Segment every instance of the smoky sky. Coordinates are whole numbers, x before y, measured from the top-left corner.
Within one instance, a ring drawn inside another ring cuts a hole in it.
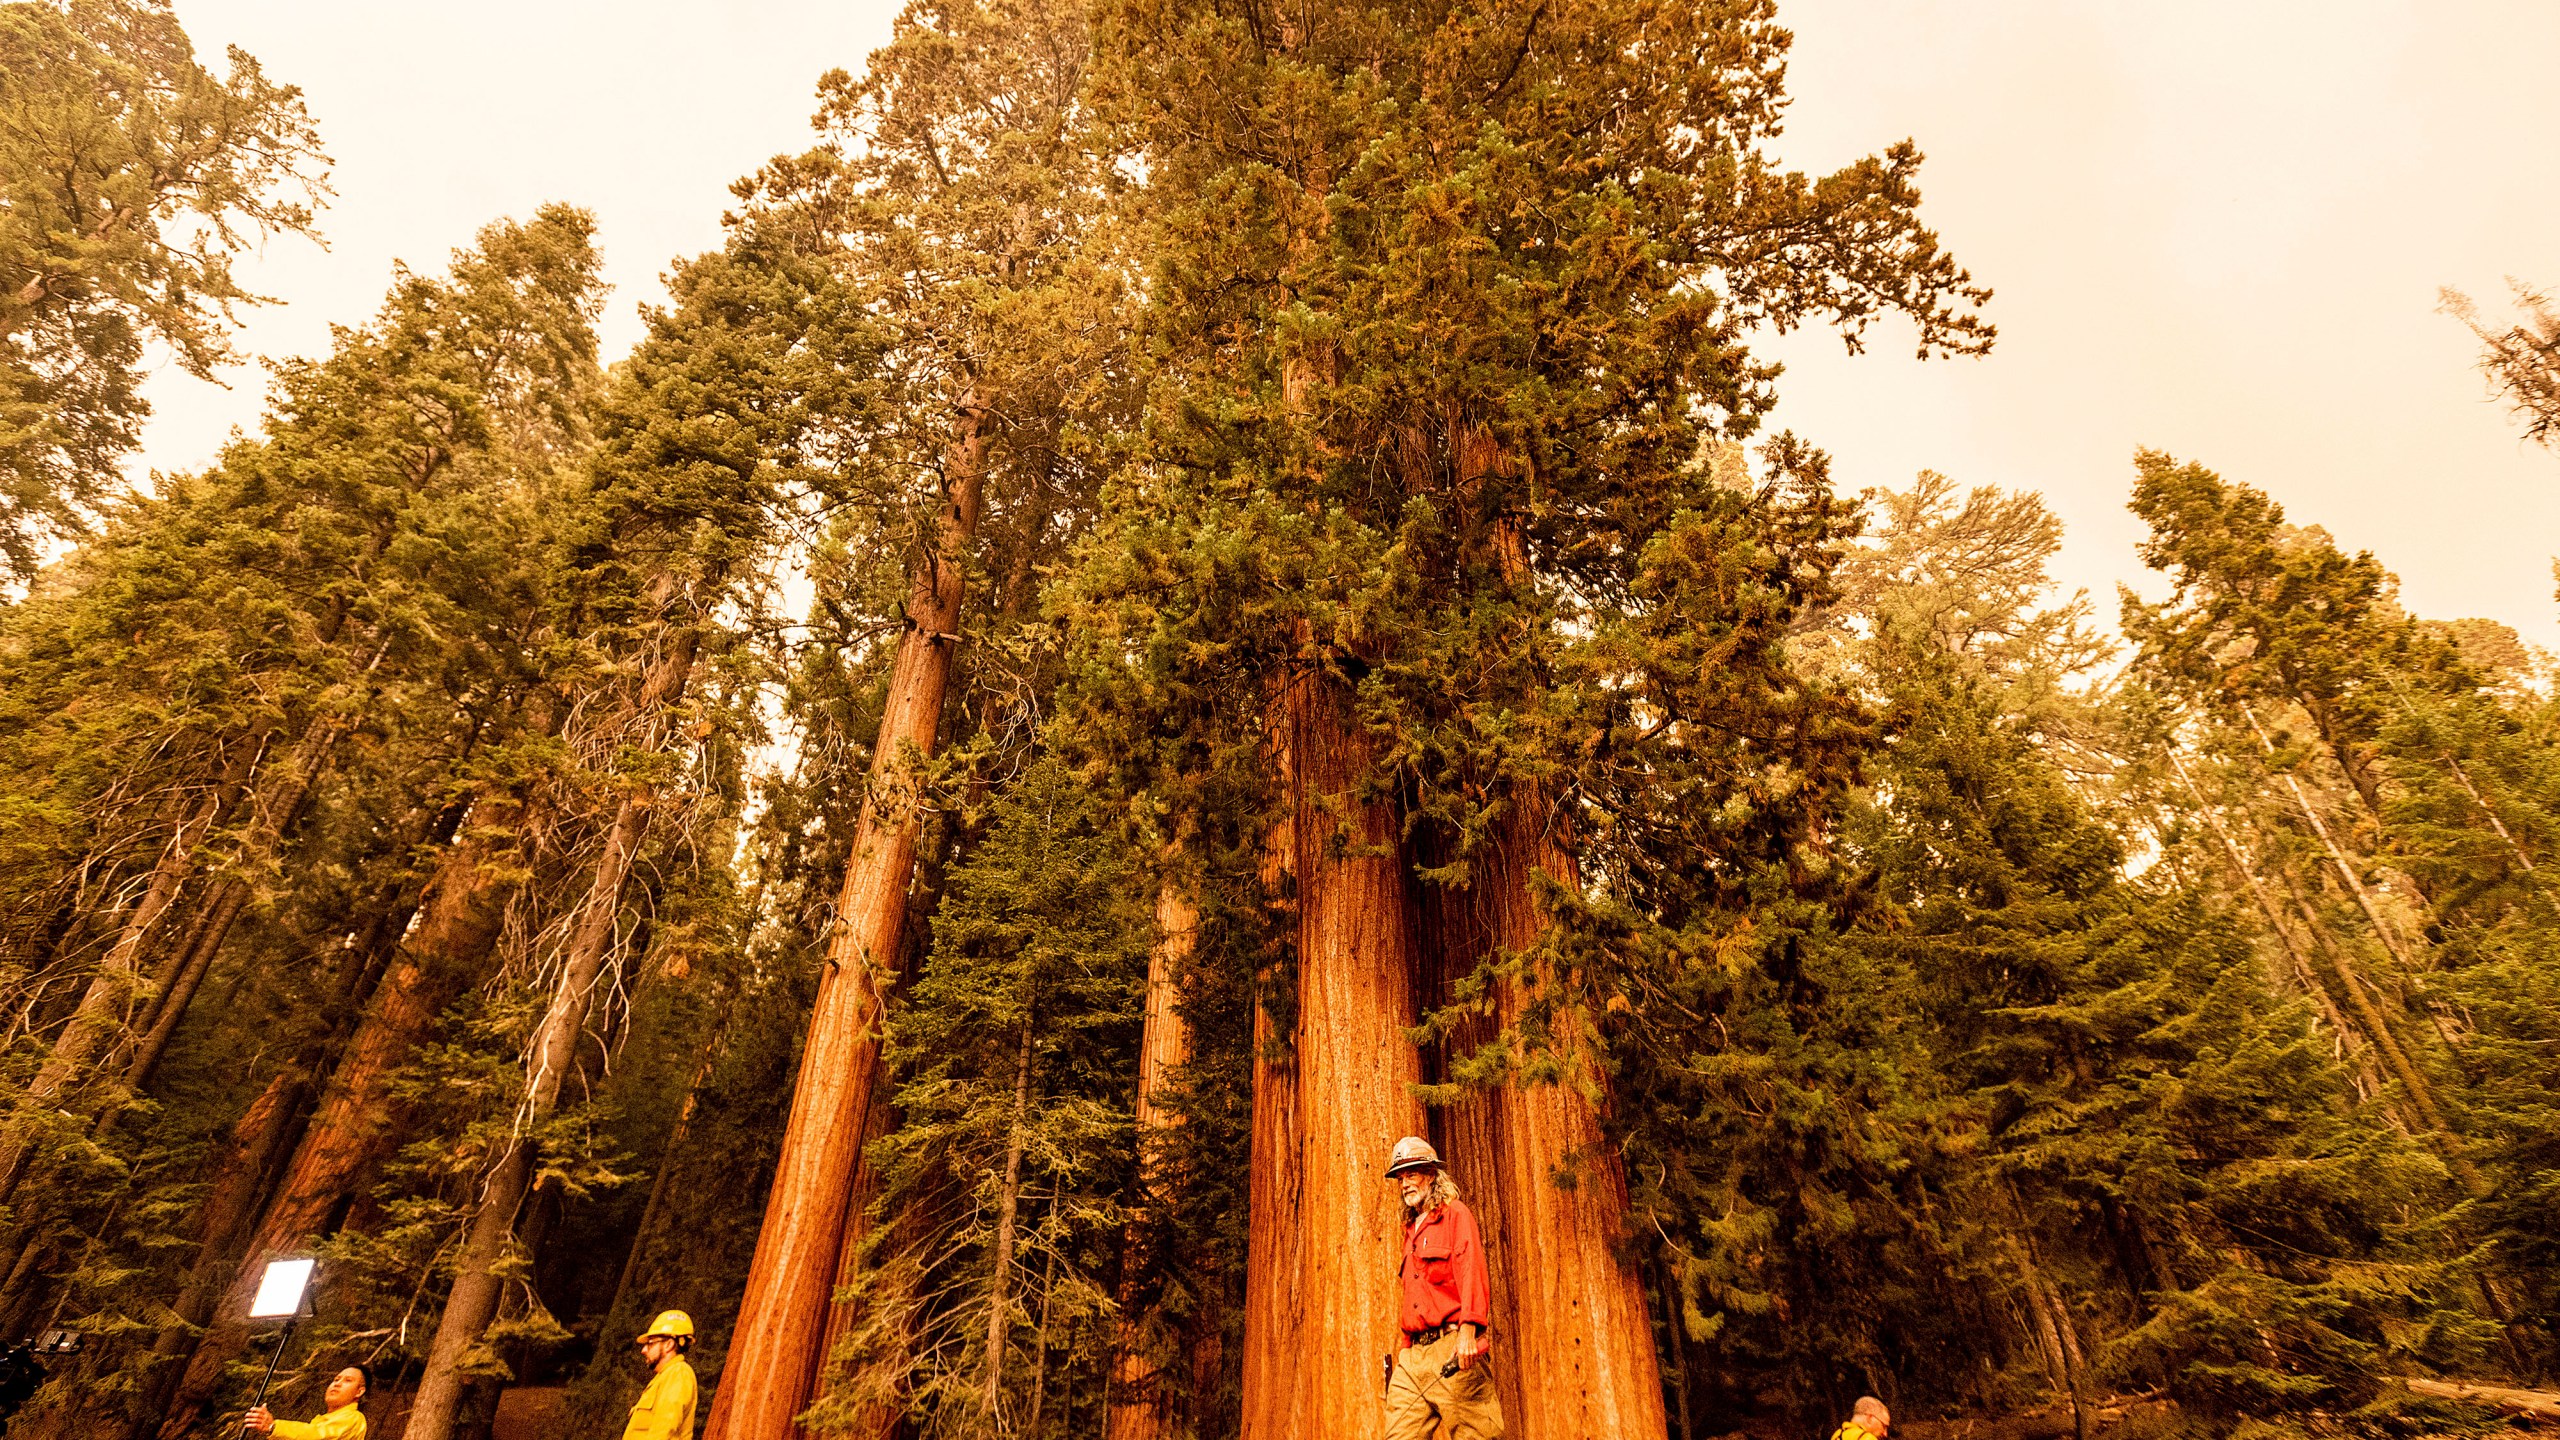
[[[2041,490],[2070,528],[2060,579],[2091,590],[2110,619],[2119,581],[2148,586],[2124,503],[2136,446],[2160,448],[2271,492],[2293,515],[2390,564],[2420,614],[2490,616],[2559,648],[2550,559],[2560,548],[2560,456],[2529,448],[2475,373],[2470,335],[2436,308],[2441,285],[2496,306],[2508,274],[2560,289],[2560,87],[2548,83],[2547,57],[2560,53],[2560,7],[2544,3],[2177,3],[2173,0],[1781,0],[1781,19],[1796,35],[1785,159],[1820,171],[1908,137],[1927,153],[1925,212],[1950,250],[1996,292],[2000,345],[1984,360],[1914,362],[1907,327],[1879,326],[1858,358],[1818,331],[1767,342],[1789,367],[1773,422],[1829,450],[1843,489],[1902,484],[1924,467],[1966,483]],[[614,294],[603,328],[608,358],[629,347],[668,260],[715,245],[730,182],[770,155],[804,146],[815,78],[885,40],[895,9],[878,3],[459,3],[409,8],[285,0],[179,0],[179,14],[209,60],[236,43],[305,92],[335,163],[326,247],[276,240],[243,268],[250,284],[286,303],[253,313],[243,348],[275,357],[324,351],[330,325],[369,317],[397,259],[431,270],[486,221],[560,199],[595,210]],[[163,368],[148,392],[157,409],[137,470],[201,467],[233,427],[255,427],[265,377],[241,366],[225,390]]]

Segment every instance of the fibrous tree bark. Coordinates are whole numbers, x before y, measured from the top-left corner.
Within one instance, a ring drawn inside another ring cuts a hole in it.
[[[1158,1104],[1156,1096],[1191,1058],[1190,1029],[1178,1005],[1180,978],[1189,965],[1199,926],[1198,906],[1180,880],[1169,875],[1159,881],[1133,1112],[1140,1150],[1139,1188],[1124,1233],[1122,1281],[1105,1440],[1166,1440],[1173,1432],[1174,1410],[1161,1366],[1146,1353],[1136,1280],[1152,1266],[1151,1238],[1156,1232],[1158,1177],[1153,1158],[1180,1116]]]
[[[1618,1151],[1600,1125],[1606,1082],[1590,1051],[1593,1038],[1579,1009],[1545,993],[1553,976],[1532,966],[1492,978],[1490,1015],[1451,1040],[1521,1044],[1514,1031],[1535,1011],[1566,1074],[1541,1083],[1512,1077],[1457,1102],[1447,1115],[1448,1161],[1473,1200],[1492,1260],[1496,1378],[1508,1430],[1526,1440],[1559,1440],[1586,1435],[1661,1436],[1668,1425],[1642,1276],[1621,1250],[1630,1202]],[[1513,786],[1485,844],[1472,857],[1468,889],[1430,906],[1440,966],[1520,955],[1538,946],[1551,922],[1536,897],[1536,875],[1568,888],[1575,883],[1576,863],[1553,834],[1553,809],[1528,786]]]
[[[780,1440],[816,1396],[849,1208],[868,1201],[855,1193],[856,1170],[875,1103],[884,1103],[881,1047],[885,997],[903,953],[908,891],[914,876],[926,767],[937,745],[983,493],[988,417],[973,393],[958,408],[946,457],[946,494],[930,539],[910,568],[906,613],[854,842],[774,1179],[731,1346],[705,1432],[706,1440]]]
[[[1354,721],[1344,681],[1313,667],[1289,684],[1282,705],[1293,781],[1298,915],[1296,1018],[1291,1040],[1294,1155],[1264,1153],[1263,1145],[1288,1139],[1256,1113],[1254,1170],[1295,1160],[1295,1184],[1274,1197],[1275,1233],[1265,1238],[1259,1204],[1249,1260],[1244,1435],[1249,1440],[1303,1436],[1356,1437],[1382,1434],[1377,1364],[1399,1341],[1397,1272],[1403,1216],[1396,1194],[1383,1180],[1384,1154],[1398,1137],[1423,1131],[1420,1056],[1411,1041],[1419,958],[1415,914],[1406,884],[1397,806],[1381,788],[1373,741]]]
[[[1288,1382],[1307,1299],[1294,1284],[1301,1253],[1302,1158],[1298,1117],[1298,1074],[1293,1047],[1294,1001],[1272,1008],[1294,971],[1258,976],[1259,995],[1254,1010],[1245,1311],[1241,1385],[1243,1433],[1286,1436],[1300,1433],[1302,1391]],[[1261,887],[1265,896],[1294,915],[1298,867],[1295,769],[1288,746],[1287,691],[1270,707],[1271,759],[1280,782],[1281,806],[1264,839]]]

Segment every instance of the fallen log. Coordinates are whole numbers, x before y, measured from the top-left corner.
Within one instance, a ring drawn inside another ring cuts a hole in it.
[[[2560,1423],[2560,1392],[2539,1391],[2433,1380],[2414,1377],[2395,1377],[2397,1382],[2418,1393],[2486,1406],[2510,1415],[2529,1417],[2538,1421]]]

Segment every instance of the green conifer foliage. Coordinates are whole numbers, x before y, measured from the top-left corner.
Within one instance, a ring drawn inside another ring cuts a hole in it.
[[[1059,757],[1042,756],[994,804],[986,834],[945,877],[931,955],[903,1005],[895,1054],[902,1125],[878,1145],[884,1223],[872,1231],[879,1256],[863,1279],[874,1298],[843,1345],[854,1374],[811,1415],[819,1428],[886,1400],[922,1413],[928,1433],[976,1434],[996,1425],[1038,1434],[1042,1415],[1072,1433],[1097,1421],[1110,1338],[1110,1284],[1133,1156],[1129,1079],[1143,1005],[1151,920],[1141,868],[1089,788]]]
[[[138,440],[144,343],[162,344],[187,373],[206,379],[231,356],[226,338],[239,306],[260,301],[233,277],[233,258],[271,233],[311,233],[326,164],[297,88],[269,81],[254,58],[234,47],[221,77],[201,65],[175,15],[160,0],[20,0],[0,7],[0,325],[0,581],[30,578],[48,538],[77,536],[113,487],[119,462]]]

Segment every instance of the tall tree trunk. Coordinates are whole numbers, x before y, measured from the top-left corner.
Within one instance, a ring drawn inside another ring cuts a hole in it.
[[[2522,869],[2529,874],[2538,874],[2535,864],[2503,822],[2500,816],[2479,791],[2458,761],[2448,753],[2442,755],[2444,763],[2461,788],[2488,821],[2493,830],[2506,845]]]
[[[2431,1082],[2415,1065],[2410,1052],[2383,1013],[2370,985],[2329,935],[2309,897],[2297,889],[2290,894],[2314,944],[2373,1047],[2403,1087],[2420,1128],[2437,1135],[2453,1166],[2468,1171],[2468,1162],[2455,1152],[2456,1143]],[[2476,1184],[2476,1175],[2466,1182]]]
[[[263,1261],[304,1247],[395,1143],[389,1076],[429,1034],[438,1018],[478,974],[495,945],[508,903],[519,886],[514,859],[521,801],[500,802],[445,853],[425,891],[415,924],[367,1004],[247,1248],[214,1324],[190,1357],[160,1432],[165,1440],[177,1440],[192,1428],[221,1382],[222,1368],[243,1351],[249,1336],[243,1316]]]
[[[1005,1354],[1010,1327],[1011,1271],[1017,1244],[1020,1185],[1026,1145],[1034,1034],[1031,1017],[1027,1010],[1018,1045],[1014,1100],[998,1206],[989,1287],[989,1310],[986,1331],[982,1409],[991,1427],[996,1427]]]
[[[580,905],[550,1002],[527,1050],[524,1099],[473,1218],[419,1383],[403,1440],[450,1440],[468,1381],[461,1367],[496,1314],[505,1288],[498,1270],[515,1241],[515,1224],[535,1172],[535,1136],[556,1111],[614,944],[625,886],[647,835],[657,796],[644,786],[623,794]],[[643,682],[636,708],[641,748],[654,752],[665,744],[669,709],[685,691],[699,642],[699,631],[687,625],[667,635]]]
[[[2167,752],[2173,768],[2221,844],[2228,861],[2261,912],[2286,955],[2298,986],[2315,1002],[2348,1057],[2354,1059],[2368,1083],[2379,1089],[2379,1077],[2373,1072],[2368,1048],[2357,1028],[2349,1024],[2326,984],[2316,975],[2302,947],[2282,917],[2280,909],[2216,807],[2209,805],[2173,746]]]
[[[1474,1197],[1493,1266],[1495,1375],[1509,1432],[1527,1440],[1564,1440],[1587,1435],[1663,1436],[1668,1426],[1642,1275],[1621,1254],[1630,1201],[1623,1166],[1599,1119],[1606,1080],[1589,1055],[1595,1039],[1578,1010],[1542,995],[1547,977],[1535,972],[1495,977],[1490,1022],[1466,1038],[1489,1040],[1545,1004],[1553,1043],[1565,1050],[1574,1073],[1553,1083],[1505,1082],[1451,1106],[1447,1121],[1452,1171]],[[1551,922],[1535,898],[1534,875],[1572,887],[1576,864],[1551,833],[1552,808],[1526,787],[1516,787],[1476,860],[1462,903],[1433,906],[1434,919],[1463,926],[1465,933],[1437,937],[1443,959],[1517,955],[1539,944]]]
[[[140,982],[146,945],[196,867],[198,847],[226,818],[248,783],[253,759],[244,759],[187,811],[152,869],[143,891],[93,975],[69,1021],[27,1085],[5,1128],[0,1128],[0,1203],[9,1200],[24,1177],[35,1153],[38,1125],[33,1112],[48,1107],[91,1066],[118,1033]]]
[[[1452,1037],[1452,1048],[1512,1033],[1534,1014],[1541,1015],[1569,1073],[1556,1082],[1524,1085],[1516,1075],[1453,1106],[1445,1119],[1453,1171],[1474,1196],[1493,1266],[1494,1335],[1501,1337],[1494,1374],[1508,1429],[1525,1440],[1558,1440],[1589,1435],[1664,1436],[1668,1425],[1643,1276],[1622,1248],[1630,1205],[1622,1161],[1600,1123],[1607,1081],[1592,1052],[1597,1040],[1580,1008],[1548,991],[1553,978],[1541,966],[1493,977],[1491,1013]],[[1578,885],[1578,866],[1558,834],[1555,806],[1538,787],[1515,779],[1499,790],[1492,831],[1473,857],[1468,889],[1428,908],[1438,933],[1429,944],[1449,985],[1483,961],[1525,954],[1544,941],[1553,921],[1536,896],[1540,879],[1570,891]],[[1454,414],[1444,433],[1459,492],[1471,499],[1519,468],[1491,432]],[[1516,519],[1497,514],[1488,538],[1499,573],[1533,625],[1541,612],[1529,547]],[[1429,448],[1418,431],[1408,438],[1408,469],[1423,469]]]
[[[295,1138],[297,1113],[309,1089],[299,1074],[279,1071],[231,1129],[212,1167],[212,1182],[197,1212],[195,1234],[199,1254],[183,1281],[173,1309],[177,1322],[164,1324],[154,1339],[150,1372],[143,1381],[143,1405],[126,1432],[130,1440],[142,1440],[156,1429],[183,1377],[194,1331],[210,1319],[223,1292],[229,1264],[258,1214],[258,1203]]]
[[[204,921],[174,975],[170,979],[147,1032],[138,1041],[125,1069],[124,1084],[129,1091],[139,1092],[148,1084],[204,977],[250,897],[250,886],[236,877],[223,878],[205,913]]]
[[[729,1353],[704,1440],[782,1440],[817,1393],[848,1211],[869,1199],[856,1193],[857,1167],[880,1075],[884,990],[901,956],[920,827],[922,767],[936,749],[983,492],[988,418],[974,390],[962,400],[946,455],[947,496],[932,542],[911,569],[905,629],[900,638],[865,797],[774,1178]]]
[[[1374,793],[1375,747],[1353,723],[1342,683],[1312,670],[1290,686],[1284,703],[1295,782],[1299,921],[1297,1017],[1293,1041],[1299,1178],[1294,1266],[1260,1281],[1294,1287],[1303,1300],[1292,1351],[1273,1354],[1274,1333],[1247,1333],[1248,1386],[1245,1440],[1318,1435],[1354,1440],[1383,1433],[1377,1361],[1399,1344],[1397,1270],[1404,1215],[1383,1175],[1385,1150],[1401,1135],[1422,1133],[1425,1119],[1413,1088],[1422,1080],[1419,1055],[1407,1036],[1415,1018],[1418,939],[1400,851],[1401,828],[1394,801]],[[1278,1406],[1253,1392],[1256,1381],[1295,1394]],[[1287,1430],[1274,1425],[1283,1412],[1303,1418]],[[1302,627],[1301,646],[1314,659],[1312,639]]]
[[[2044,1274],[2034,1253],[2033,1242],[2025,1236],[2023,1202],[2012,1196],[2013,1211],[2020,1217],[2016,1259],[2026,1299],[2057,1367],[2072,1410],[2075,1440],[2089,1440],[2092,1404],[2085,1359],[2075,1324],[2060,1292]]]
[[[232,1129],[213,1160],[206,1196],[197,1208],[188,1238],[198,1246],[168,1320],[154,1338],[150,1373],[143,1379],[143,1400],[126,1432],[130,1440],[143,1440],[154,1432],[183,1373],[196,1331],[211,1318],[237,1256],[273,1184],[303,1133],[314,1076],[323,1072],[360,1022],[377,985],[422,902],[420,888],[403,882],[374,914],[340,975],[333,997],[341,1018],[288,1066],[281,1068]],[[447,844],[463,815],[457,803],[430,819],[423,842]]]
[[[2334,839],[2297,776],[2288,771],[2282,777],[2310,828],[2323,846],[2339,876],[2364,913],[2376,935],[2407,976],[2416,972],[2396,930],[2387,922],[2348,857]],[[2252,711],[2243,710],[2266,753],[2273,755],[2272,743]]]
[[[1156,1104],[1155,1096],[1191,1058],[1190,1028],[1178,1009],[1180,978],[1190,963],[1199,923],[1198,909],[1184,885],[1169,873],[1158,885],[1134,1113],[1140,1156],[1137,1196],[1124,1230],[1123,1263],[1105,1440],[1168,1440],[1173,1432],[1174,1397],[1165,1390],[1161,1367],[1145,1353],[1140,1313],[1141,1283],[1158,1259],[1152,1241],[1161,1223],[1155,1159],[1179,1117]],[[1179,846],[1167,846],[1167,866],[1179,863]]]
[[[1283,981],[1295,982],[1294,968],[1287,975],[1263,974],[1254,1008],[1245,1309],[1241,1385],[1241,1434],[1285,1438],[1304,1434],[1304,1388],[1293,1383],[1308,1300],[1297,1284],[1303,1248],[1303,1164],[1294,1024],[1285,1028],[1273,1008]],[[1282,809],[1266,836],[1261,878],[1263,895],[1295,916],[1298,863],[1297,789],[1284,690],[1271,715],[1272,761],[1282,787]],[[1294,1000],[1283,1008],[1294,1017]]]

